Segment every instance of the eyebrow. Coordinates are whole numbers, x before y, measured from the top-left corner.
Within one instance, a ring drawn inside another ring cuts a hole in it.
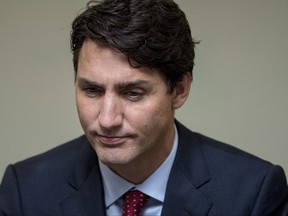
[[[137,87],[144,87],[148,88],[150,85],[148,81],[146,80],[136,80],[134,81],[129,81],[115,84],[114,87],[115,89],[120,90],[132,88]],[[96,86],[104,89],[105,88],[104,85],[99,83],[99,82],[86,79],[87,78],[78,78],[77,81],[80,84],[78,85],[83,85]]]
[[[76,82],[77,83],[79,83],[79,85],[86,85],[93,86],[104,87],[104,86],[96,81],[92,81],[85,78],[78,78]]]
[[[116,84],[115,87],[115,88],[120,90],[132,88],[139,87],[146,87],[146,88],[150,86],[149,82],[145,80],[137,80],[135,81],[130,81]]]

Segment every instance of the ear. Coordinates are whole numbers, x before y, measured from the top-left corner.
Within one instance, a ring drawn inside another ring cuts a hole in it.
[[[173,103],[173,109],[177,109],[181,107],[185,102],[189,95],[192,79],[191,75],[190,73],[186,73],[181,81],[177,82],[177,83],[174,89],[173,96],[174,94]]]

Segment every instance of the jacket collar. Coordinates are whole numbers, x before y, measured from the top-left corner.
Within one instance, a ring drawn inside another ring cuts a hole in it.
[[[179,144],[174,164],[171,171],[167,187],[166,194],[162,211],[162,215],[193,215],[202,216],[207,215],[213,203],[201,191],[210,180],[208,169],[205,165],[205,161],[202,154],[201,147],[196,135],[192,133],[186,128],[178,122],[176,120],[176,124],[179,134]]]
[[[75,161],[74,167],[70,175],[67,180],[69,185],[71,186],[71,195],[62,201],[60,205],[65,216],[93,215],[101,216],[105,215],[104,192],[103,193],[102,181],[97,158],[96,153],[87,140],[83,143],[83,147],[79,153],[79,159]]]

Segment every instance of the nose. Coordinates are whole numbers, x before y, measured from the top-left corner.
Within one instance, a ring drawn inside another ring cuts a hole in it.
[[[100,103],[100,110],[98,118],[99,125],[104,129],[112,129],[121,126],[123,121],[123,107],[121,103],[121,99],[114,95],[108,94],[104,96],[103,97]]]

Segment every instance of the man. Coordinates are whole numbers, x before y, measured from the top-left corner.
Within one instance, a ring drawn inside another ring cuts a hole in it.
[[[45,153],[9,166],[6,171],[0,189],[0,215],[56,215],[76,216],[95,215],[131,215],[129,211],[133,211],[133,215],[198,215],[233,215],[237,216],[258,215],[288,215],[288,190],[285,175],[282,168],[230,146],[190,131],[174,119],[174,111],[183,105],[189,94],[193,67],[195,41],[192,39],[190,29],[184,14],[172,0],[105,0],[101,2],[89,2],[86,10],[75,19],[72,26],[71,43],[75,73],[76,101],[80,122],[86,135]],[[134,203],[132,207],[130,201]]]

